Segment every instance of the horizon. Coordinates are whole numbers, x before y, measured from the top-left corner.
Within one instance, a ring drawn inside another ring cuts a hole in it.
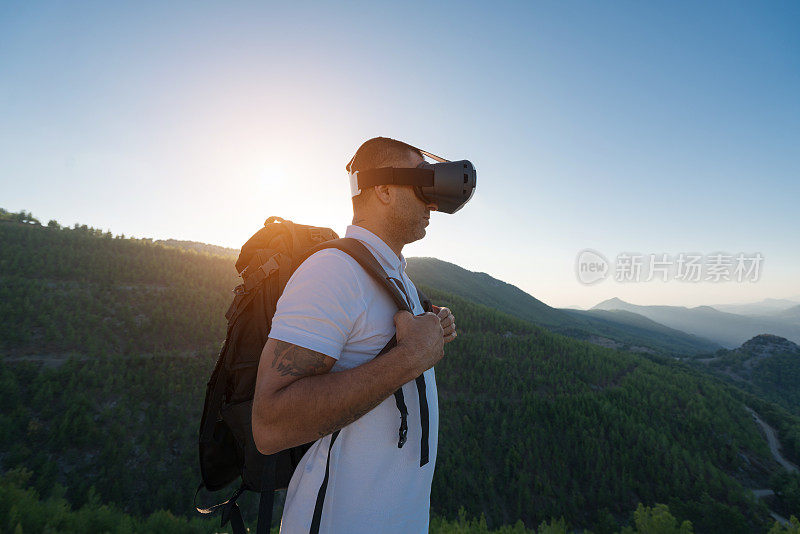
[[[449,159],[468,159],[475,164],[479,181],[474,199],[453,217],[434,213],[425,240],[407,246],[405,255],[434,257],[512,284],[552,307],[591,307],[614,296],[631,303],[688,306],[744,303],[799,295],[796,199],[800,197],[800,35],[800,4],[788,2],[647,5],[575,3],[570,5],[426,6],[423,16],[410,5],[262,5],[251,3],[217,6],[181,2],[148,6],[46,3],[0,5],[0,117],[0,197],[4,208],[71,226],[76,223],[142,237],[196,241],[237,249],[271,214],[343,233],[351,211],[344,165],[363,141],[378,134],[400,139]],[[588,248],[611,260],[625,254],[762,254],[760,277],[755,282],[603,281],[585,286],[576,275],[577,256]],[[387,21],[405,31],[387,33]]]

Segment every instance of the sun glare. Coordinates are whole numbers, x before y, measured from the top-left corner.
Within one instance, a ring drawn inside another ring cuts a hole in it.
[[[276,163],[268,163],[261,166],[258,172],[253,176],[251,189],[253,198],[249,199],[250,210],[258,218],[265,219],[269,216],[274,215],[302,224],[331,227],[337,232],[343,231],[351,216],[347,193],[342,179],[340,185],[328,178],[330,173],[309,173],[308,169],[292,168]]]

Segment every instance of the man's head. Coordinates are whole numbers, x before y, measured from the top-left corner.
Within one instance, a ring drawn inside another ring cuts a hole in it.
[[[430,211],[438,209],[436,204],[423,201],[416,193],[414,187],[409,185],[379,185],[363,189],[360,194],[353,197],[354,223],[368,222],[374,225],[378,225],[388,238],[398,243],[405,244],[421,239],[425,236],[425,228],[429,222]],[[414,168],[425,160],[418,149],[399,141],[383,137],[376,137],[362,144],[346,168],[349,173],[385,167]]]

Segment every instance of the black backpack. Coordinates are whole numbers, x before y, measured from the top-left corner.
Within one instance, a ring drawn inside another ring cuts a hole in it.
[[[260,492],[257,534],[268,534],[271,525],[274,491],[287,488],[295,469],[312,442],[269,455],[263,455],[257,450],[252,433],[251,416],[255,384],[260,356],[268,337],[277,301],[294,270],[311,254],[325,248],[336,248],[349,254],[376,280],[388,290],[399,309],[411,310],[412,306],[402,286],[391,279],[366,247],[357,240],[348,238],[340,239],[331,229],[295,224],[277,217],[270,217],[242,248],[235,266],[244,281],[233,290],[235,296],[226,316],[228,323],[227,334],[207,387],[199,434],[200,469],[202,481],[195,494],[195,509],[204,515],[221,510],[221,526],[230,522],[235,534],[246,534],[243,518],[236,501],[244,490]],[[216,491],[224,488],[240,477],[242,483],[228,500],[207,508],[197,507],[196,500],[201,489]],[[428,462],[428,413],[424,379],[421,375],[416,381],[420,398],[422,435],[420,467]],[[400,416],[398,447],[402,447],[406,440],[408,413],[401,388],[394,393]],[[318,532],[328,473],[320,489],[312,523],[312,533]],[[397,343],[394,335],[379,355],[391,349]],[[424,309],[430,311],[430,302],[419,292]],[[332,435],[331,445],[338,434],[338,430]]]

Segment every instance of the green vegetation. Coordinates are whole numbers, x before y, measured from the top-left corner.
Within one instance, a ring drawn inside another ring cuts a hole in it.
[[[170,350],[213,352],[224,336],[225,314],[237,277],[229,259],[208,254],[169,248],[146,239],[128,239],[82,225],[72,229],[0,222],[0,346],[5,353],[18,356],[74,353],[92,357],[108,354],[130,355]]]
[[[552,333],[529,322],[436,288],[424,287],[437,304],[451,306],[458,319],[460,334],[436,369],[440,395],[440,445],[431,503],[435,518],[431,532],[481,532],[507,525],[505,533],[548,522],[547,528],[560,528],[559,517],[572,529],[591,529],[599,534],[618,532],[639,505],[667,504],[679,530],[688,519],[696,532],[766,532],[772,524],[766,506],[753,498],[749,488],[773,486],[783,491],[786,514],[793,513],[792,482],[773,477],[780,472],[744,402],[791,439],[784,453],[798,461],[800,446],[800,420],[777,406],[671,359],[652,359],[608,349]],[[0,383],[0,471],[30,470],[29,478],[14,489],[48,497],[37,506],[60,506],[68,516],[107,502],[109,514],[128,514],[131,533],[165,509],[180,528],[205,528],[206,522],[192,523],[192,496],[199,480],[196,455],[196,437],[205,385],[224,334],[224,316],[236,279],[232,257],[168,247],[145,239],[124,239],[91,228],[9,222],[0,224]],[[253,521],[255,499],[242,502],[247,522]],[[661,517],[666,509],[642,507],[641,517]],[[11,520],[0,518],[0,528],[17,529]],[[222,493],[203,500],[224,499]]]
[[[86,534],[97,533],[129,534],[140,533],[160,533],[193,534],[221,532],[217,520],[178,517],[168,511],[158,510],[141,519],[127,514],[114,505],[103,505],[93,488],[88,491],[86,502],[79,508],[75,510],[64,496],[64,487],[59,485],[53,486],[47,498],[42,499],[37,491],[25,486],[31,473],[24,469],[16,469],[6,473],[0,480],[0,532],[12,534],[35,533],[47,534],[64,533]]]
[[[800,347],[781,337],[770,335],[758,335],[734,350],[721,349],[715,353],[688,360],[694,368],[736,386],[735,392],[742,401],[755,410],[769,424],[776,429],[784,455],[796,464],[800,466],[800,427],[794,423],[795,417],[800,415]]]
[[[780,472],[773,476],[771,486],[774,490],[777,497],[775,505],[775,511],[787,517],[793,514],[797,514],[800,509],[800,473]]]
[[[0,532],[19,534],[30,532],[48,534],[65,533],[88,534],[144,534],[165,532],[183,534],[229,533],[231,527],[221,528],[216,519],[184,518],[163,510],[155,511],[144,519],[125,513],[116,506],[101,504],[96,492],[90,488],[87,500],[80,508],[74,509],[63,496],[64,488],[59,485],[52,487],[49,497],[41,498],[37,491],[25,485],[31,473],[24,469],[15,469],[0,477]],[[439,517],[431,518],[430,534],[566,534],[570,531],[564,519],[542,522],[537,529],[527,529],[521,521],[512,526],[503,526],[496,529],[489,528],[484,517],[477,519],[468,519],[462,507],[454,520],[449,520]],[[620,534],[691,534],[693,530],[690,522],[684,521],[680,526],[666,505],[658,504],[651,508],[640,504],[633,514],[633,526],[623,527]],[[792,516],[790,526],[783,528],[776,522],[768,534],[800,533],[800,522]],[[271,530],[271,534],[277,534],[279,529],[276,525]]]
[[[436,367],[440,393],[441,435],[437,473],[448,473],[434,479],[434,500],[447,511],[463,504],[472,517],[485,511],[490,519],[505,524],[521,517],[528,524],[535,524],[543,518],[564,516],[574,525],[592,528],[608,515],[618,518],[641,502],[666,502],[680,517],[690,519],[699,532],[751,532],[760,507],[730,474],[745,471],[765,487],[768,483],[750,463],[771,462],[763,439],[742,406],[723,383],[704,378],[678,362],[659,363],[555,335],[483,307],[428,289],[431,297],[454,308],[462,332],[457,347]]]
[[[712,355],[716,358],[707,365],[723,376],[733,379],[740,386],[764,398],[772,401],[795,413],[800,415],[800,346],[780,337],[771,335],[761,335],[753,338],[736,350],[721,350]]]

